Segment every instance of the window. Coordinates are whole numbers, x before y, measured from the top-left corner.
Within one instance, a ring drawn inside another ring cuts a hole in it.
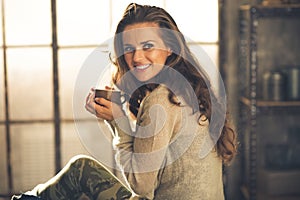
[[[10,194],[28,190],[38,183],[46,181],[50,177],[74,155],[81,153],[88,154],[77,135],[73,117],[72,101],[76,77],[85,59],[100,45],[111,36],[125,8],[132,0],[66,0],[60,1],[48,0],[2,0],[2,9],[0,9],[0,68],[0,150],[1,154],[0,169],[0,197],[6,197]],[[136,3],[154,5],[165,8],[174,18],[184,35],[191,39],[190,46],[201,45],[208,53],[214,62],[218,65],[218,1],[201,1],[185,0],[185,2],[166,0],[140,0]],[[88,123],[84,119],[81,123]]]

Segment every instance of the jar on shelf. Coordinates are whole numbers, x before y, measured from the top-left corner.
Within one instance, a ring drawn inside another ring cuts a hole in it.
[[[292,67],[287,70],[287,99],[293,101],[295,101],[300,100],[300,67]]]
[[[286,78],[284,73],[280,71],[272,71],[265,73],[263,77],[263,99],[269,101],[284,101],[286,98]]]

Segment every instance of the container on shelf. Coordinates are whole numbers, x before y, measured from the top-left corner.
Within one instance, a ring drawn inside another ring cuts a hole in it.
[[[271,71],[266,73],[265,73],[263,77],[263,98],[264,100],[273,101],[284,101],[286,98],[286,78],[284,73],[280,71]]]
[[[300,100],[300,67],[293,67],[287,70],[287,99],[293,101],[295,101]]]

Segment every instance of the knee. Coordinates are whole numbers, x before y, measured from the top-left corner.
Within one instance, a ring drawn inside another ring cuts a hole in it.
[[[76,168],[82,166],[85,162],[89,161],[94,160],[92,157],[84,155],[77,155],[73,157],[69,160],[68,165],[69,165]]]

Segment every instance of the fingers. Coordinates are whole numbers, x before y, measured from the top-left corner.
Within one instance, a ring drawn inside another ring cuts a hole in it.
[[[95,108],[95,104],[94,106],[95,102],[94,104],[90,99],[91,98],[88,98],[85,105],[85,109],[91,113],[92,114],[96,114]]]
[[[103,106],[107,108],[111,108],[112,106],[112,102],[103,98],[95,98],[95,102],[98,103],[98,104]]]
[[[85,109],[89,112],[95,115],[96,117],[107,120],[112,120],[115,118],[117,118],[125,115],[124,111],[123,111],[121,106],[111,102],[112,101],[107,100],[103,98],[95,98],[95,89],[94,91],[93,87],[86,98],[86,100]]]
[[[87,104],[92,100],[95,98],[95,93],[93,89],[94,88],[92,88],[89,93],[87,97],[86,98],[86,104]]]
[[[103,106],[91,101],[92,102],[87,103],[85,106],[86,110],[93,114],[98,118],[109,120],[112,120],[113,118],[110,110],[104,106]]]
[[[85,109],[92,114],[99,118],[109,120],[113,120],[113,118],[111,108],[111,102],[103,98],[96,98],[95,100],[95,94],[94,89],[91,89],[91,90],[86,98],[86,100]]]
[[[113,120],[111,119],[117,118],[123,116],[124,116],[124,111],[123,111],[121,106],[103,98],[95,98],[96,105],[95,110],[97,114],[95,115],[99,116],[97,117],[102,116],[100,117],[109,120],[107,119]]]
[[[95,104],[96,106],[94,110],[95,110],[95,114],[97,118],[105,119],[106,120],[112,120],[114,119],[110,111],[111,110],[109,110],[103,106],[96,104]]]
[[[108,90],[113,90],[115,89],[109,86],[105,86],[105,89]]]

